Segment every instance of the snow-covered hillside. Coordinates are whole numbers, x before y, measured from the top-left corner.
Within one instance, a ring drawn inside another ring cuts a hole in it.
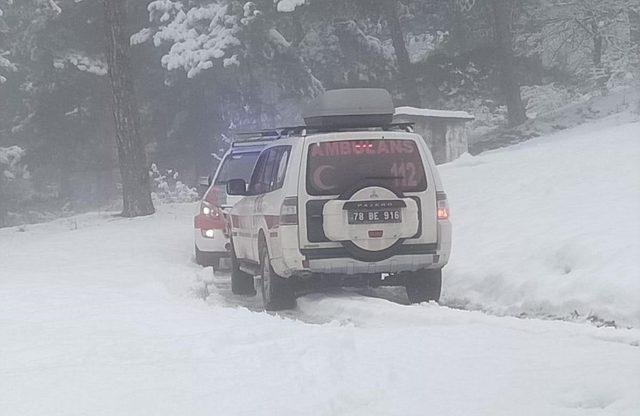
[[[440,168],[451,204],[454,226],[454,245],[451,262],[446,270],[445,299],[448,304],[460,304],[499,313],[568,316],[577,312],[581,317],[595,316],[602,320],[615,320],[618,324],[640,326],[640,122],[615,126],[617,118],[605,120],[474,157],[468,156]]]
[[[583,323],[496,316],[431,304],[409,306],[390,301],[398,292],[376,292],[378,299],[348,290],[304,296],[296,310],[275,316],[255,310],[256,300],[230,295],[227,279],[192,264],[192,205],[164,205],[155,216],[128,220],[98,213],[34,226],[0,230],[0,414],[5,415],[447,415],[638,415],[640,405],[640,329],[601,327]],[[462,160],[441,168],[454,213],[454,254],[446,273],[445,302],[497,312],[563,316],[573,309],[636,326],[638,315],[638,230],[638,123],[615,127],[599,124],[536,140],[520,146]]]

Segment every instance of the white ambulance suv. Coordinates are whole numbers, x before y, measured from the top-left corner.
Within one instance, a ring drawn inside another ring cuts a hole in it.
[[[224,267],[229,258],[229,244],[227,213],[231,208],[242,197],[234,196],[229,196],[226,192],[227,181],[232,178],[249,180],[258,156],[268,143],[264,137],[254,135],[241,141],[234,142],[223,158],[215,172],[204,185],[208,187],[194,217],[194,234],[195,256],[196,263],[202,266],[211,266],[216,270]]]
[[[405,286],[409,300],[413,303],[439,300],[442,278],[441,269],[448,263],[451,247],[451,228],[446,196],[430,151],[422,137],[411,132],[410,125],[392,125],[393,104],[387,91],[376,89],[329,90],[308,109],[305,118],[306,126],[280,129],[280,139],[274,140],[261,152],[248,184],[241,177],[227,181],[227,193],[244,196],[231,210],[231,247],[232,289],[235,294],[255,295],[254,276],[258,279],[265,309],[276,310],[296,307],[295,291],[300,284],[337,285]]]

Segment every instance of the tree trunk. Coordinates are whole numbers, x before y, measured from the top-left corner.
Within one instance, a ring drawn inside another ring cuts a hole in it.
[[[593,54],[593,64],[595,68],[599,68],[602,66],[603,44],[603,39],[600,34],[596,34],[593,38],[594,47]]]
[[[468,52],[467,40],[468,28],[464,21],[462,12],[456,4],[451,4],[449,11],[449,19],[450,33],[449,37],[451,44],[452,50],[459,54],[464,54]]]
[[[397,61],[400,78],[401,87],[405,96],[406,105],[420,106],[420,98],[418,93],[416,80],[408,52],[406,48],[405,41],[398,12],[398,2],[394,0],[388,2],[387,11],[387,17],[394,49]]]
[[[636,10],[630,8],[628,11],[629,22],[630,28],[629,27],[630,39],[632,45],[636,46],[640,46],[640,12]]]
[[[593,63],[595,78],[596,86],[600,91],[603,96],[608,93],[607,82],[609,78],[607,71],[602,62],[602,58],[604,49],[604,40],[602,36],[598,33],[593,36],[593,42],[594,46],[593,53]]]
[[[628,12],[630,29],[629,30],[630,40],[632,47],[632,58],[634,61],[636,80],[640,73],[640,11],[629,8]],[[636,105],[636,111],[640,114],[640,99],[638,99]]]
[[[130,60],[130,46],[129,37],[126,30],[126,0],[103,0],[105,15],[106,43],[107,60],[113,95],[113,108],[116,130],[116,139],[119,162],[122,179],[123,203],[123,216],[132,217],[153,214],[154,210],[150,194],[149,171],[140,131],[140,122],[137,104],[135,99],[132,70]]]
[[[7,197],[3,195],[3,184],[4,180],[3,177],[0,177],[0,228],[4,227],[6,224],[7,208],[5,202],[6,198]],[[0,167],[0,175],[3,175],[4,170],[1,164]]]
[[[506,102],[508,113],[508,121],[510,126],[518,125],[527,120],[526,115],[520,92],[520,86],[517,80],[516,73],[516,68],[513,47],[513,35],[511,31],[511,21],[510,6],[513,0],[491,0],[494,22],[494,35],[497,52],[498,63],[502,80],[502,89]]]

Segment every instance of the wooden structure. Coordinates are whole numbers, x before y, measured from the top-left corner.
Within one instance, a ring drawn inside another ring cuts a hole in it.
[[[395,111],[393,121],[398,123],[407,122],[414,123],[415,132],[421,135],[427,143],[437,164],[440,164],[452,161],[468,151],[468,130],[465,123],[475,119],[472,115],[464,111],[450,111],[426,109],[411,107],[398,107]]]

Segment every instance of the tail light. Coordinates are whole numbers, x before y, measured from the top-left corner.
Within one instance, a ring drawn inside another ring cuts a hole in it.
[[[297,197],[286,197],[283,202],[281,206],[280,215],[280,225],[298,225],[298,214],[297,209],[298,201]]]
[[[450,211],[449,213],[449,208],[448,203],[446,199],[442,199],[437,201],[437,219],[440,220],[447,220],[449,217]]]

